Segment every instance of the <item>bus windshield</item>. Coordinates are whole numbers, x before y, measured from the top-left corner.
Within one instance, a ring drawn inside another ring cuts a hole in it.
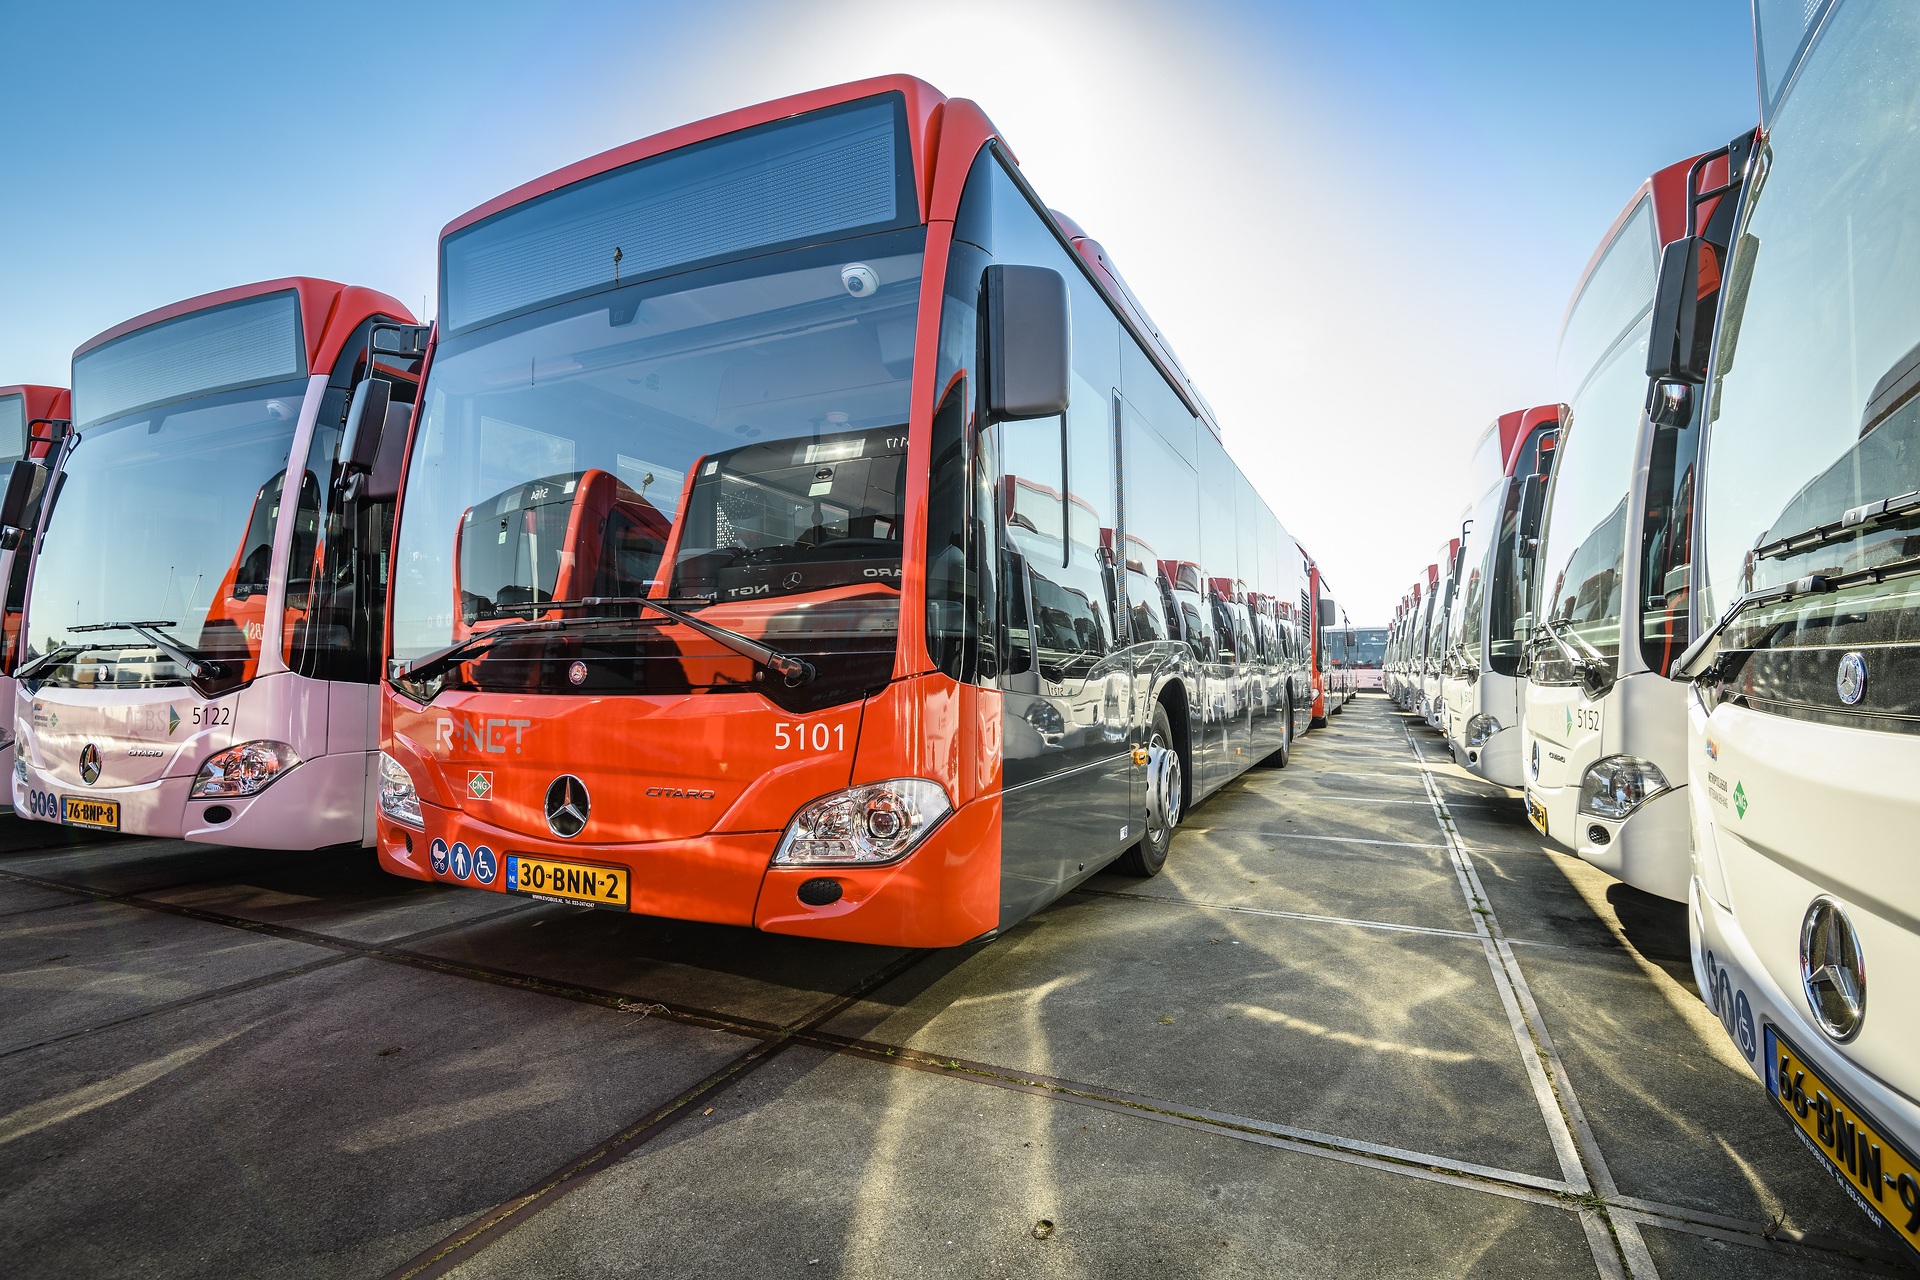
[[[184,673],[132,630],[80,630],[108,623],[165,621],[164,634],[189,651],[232,665],[231,677],[249,679],[259,655],[272,565],[273,537],[291,445],[307,386],[298,379],[173,402],[97,422],[80,430],[64,465],[65,474],[37,558],[27,616],[29,659],[67,645],[125,645],[125,652],[94,648],[85,662],[55,666],[45,678],[57,683],[134,685],[181,683]],[[132,650],[148,656],[130,662]]]
[[[1780,108],[1746,224],[1735,244],[1710,406],[1712,470],[1703,513],[1704,572],[1699,617],[1707,622],[1744,595],[1814,575],[1843,580],[1843,590],[1748,613],[1727,637],[1734,648],[1907,643],[1920,610],[1911,576],[1920,506],[1908,497],[1920,489],[1920,304],[1909,283],[1919,269],[1920,161],[1911,144],[1920,109],[1907,91],[1919,69],[1920,14],[1891,3],[1851,3],[1837,10],[1822,40],[1840,49],[1810,62]],[[1832,698],[1832,668],[1822,665],[1823,692],[1802,689],[1795,698]]]
[[[828,669],[851,662],[884,684],[897,635],[905,447],[924,231],[917,227],[777,254],[598,293],[479,328],[445,342],[435,357],[409,468],[395,559],[391,655],[402,663],[448,646],[505,619],[541,615],[539,605],[594,597],[661,596]],[[735,688],[739,672],[684,663],[684,647],[725,652],[681,633],[662,649],[654,622],[623,626],[631,644],[615,658],[626,691]],[[489,688],[496,678],[547,689],[553,663],[574,649],[499,645],[459,677]],[[606,692],[602,684],[560,681],[553,692]]]
[[[1387,646],[1388,628],[1359,628],[1355,632],[1354,665],[1367,668],[1378,668],[1383,664]]]

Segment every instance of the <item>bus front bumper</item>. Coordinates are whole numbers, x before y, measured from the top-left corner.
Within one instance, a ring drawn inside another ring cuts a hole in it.
[[[304,760],[252,797],[191,799],[192,776],[175,776],[123,787],[86,787],[62,783],[30,765],[11,769],[11,794],[16,814],[24,818],[86,829],[84,824],[63,821],[65,797],[117,804],[117,825],[92,827],[126,835],[275,850],[307,850],[362,841],[368,800],[367,753],[347,753]],[[214,822],[223,808],[229,816]]]
[[[1691,872],[1688,832],[1689,813],[1685,786],[1664,791],[1650,799],[1619,821],[1586,814],[1575,814],[1576,855],[1634,888],[1673,901],[1686,901]]]
[[[989,796],[954,812],[905,857],[884,866],[771,866],[780,831],[731,832],[643,844],[583,844],[528,834],[478,821],[459,811],[422,804],[423,831],[379,817],[376,847],[382,868],[402,876],[507,894],[507,858],[524,857],[627,871],[629,913],[755,928],[769,932],[890,946],[943,947],[967,942],[999,927],[1000,800]],[[824,879],[838,886],[831,901],[811,904],[800,897],[801,886]],[[443,855],[444,869],[435,867],[435,844],[469,851],[465,860]],[[524,896],[547,896],[517,888]]]
[[[1479,747],[1462,744],[1455,747],[1455,758],[1471,773],[1497,785],[1515,788],[1522,786],[1524,777],[1522,766],[1522,730],[1518,724],[1500,730]]]
[[[1849,1112],[1862,1107],[1868,1125],[1910,1152],[1920,1154],[1920,1106],[1839,1054],[1804,1014],[1801,1000],[1782,991],[1761,963],[1733,913],[1714,902],[1697,877],[1690,878],[1688,893],[1693,971],[1703,1000],[1719,1019],[1734,1047],[1766,1091],[1792,1093],[1794,1079],[1780,1080],[1778,1051],[1795,1054],[1819,1077],[1848,1096],[1840,1104]],[[1774,1118],[1794,1131],[1834,1174],[1856,1206],[1877,1222],[1885,1215],[1908,1216],[1893,1188],[1881,1186],[1877,1196],[1857,1175],[1865,1163],[1855,1160],[1853,1177],[1831,1151],[1820,1151],[1820,1131],[1807,1135],[1782,1108]],[[1768,1058],[1770,1044],[1777,1056]]]

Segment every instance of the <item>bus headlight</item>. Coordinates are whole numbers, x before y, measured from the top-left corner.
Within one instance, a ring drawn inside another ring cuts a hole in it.
[[[1668,789],[1670,785],[1661,770],[1650,761],[1630,755],[1617,755],[1603,758],[1588,767],[1583,776],[1578,812],[1583,815],[1622,820],[1648,800]]]
[[[799,810],[786,829],[772,859],[774,866],[869,865],[891,862],[905,856],[953,810],[946,791],[931,780],[907,778],[851,788],[816,799]]]
[[[418,794],[410,774],[403,765],[383,750],[379,753],[378,770],[378,807],[382,815],[396,822],[418,829],[424,829]]]
[[[1496,717],[1487,713],[1479,713],[1468,720],[1465,731],[1465,739],[1468,746],[1477,748],[1486,744],[1502,727]]]
[[[216,753],[201,765],[190,790],[190,799],[247,797],[256,794],[301,762],[297,754],[288,744],[264,740],[243,743]]]

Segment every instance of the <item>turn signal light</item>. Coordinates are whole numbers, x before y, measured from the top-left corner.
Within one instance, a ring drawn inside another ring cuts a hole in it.
[[[908,778],[849,788],[814,800],[800,810],[787,827],[773,858],[774,866],[835,865],[871,865],[889,863],[905,856],[953,810],[946,791],[935,781]]]
[[[298,765],[301,759],[290,745],[272,741],[251,741],[217,752],[200,767],[190,790],[190,798],[196,799],[245,797],[257,794],[278,778]]]

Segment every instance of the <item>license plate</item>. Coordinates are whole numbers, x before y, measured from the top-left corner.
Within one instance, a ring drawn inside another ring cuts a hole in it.
[[[117,801],[100,800],[77,796],[62,796],[62,820],[65,824],[118,831],[120,826],[120,809]]]
[[[1527,815],[1532,825],[1543,835],[1548,834],[1548,821],[1547,812],[1543,804],[1528,793],[1525,799]]]
[[[1827,1083],[1786,1038],[1770,1025],[1765,1027],[1766,1083],[1771,1097],[1827,1169],[1844,1186],[1850,1196],[1874,1221],[1887,1223],[1912,1247],[1920,1252],[1920,1163],[1878,1129],[1841,1090]]]
[[[625,869],[517,855],[507,857],[506,891],[558,902],[577,903],[626,910],[629,900],[629,872]]]

